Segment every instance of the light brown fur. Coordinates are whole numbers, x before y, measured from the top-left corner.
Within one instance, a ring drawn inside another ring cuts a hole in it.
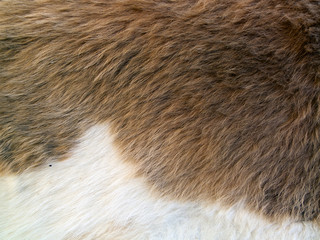
[[[130,162],[134,163],[153,188],[161,193],[182,200],[212,200],[223,199],[227,205],[243,199],[251,209],[274,218],[288,216],[300,220],[313,220],[319,216],[320,184],[319,87],[320,61],[320,1],[215,0],[161,1],[127,0],[29,1],[0,1],[0,171],[4,174],[21,172],[28,168],[44,164],[47,159],[63,159],[83,132],[96,123],[109,122],[117,136],[116,142]]]

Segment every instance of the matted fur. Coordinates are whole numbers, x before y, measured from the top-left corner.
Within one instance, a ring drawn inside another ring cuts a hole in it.
[[[288,217],[298,220],[316,220],[319,214],[320,181],[319,128],[320,1],[214,0],[163,0],[76,0],[72,1],[28,0],[0,1],[0,169],[3,174],[16,174],[45,163],[47,159],[65,159],[81,134],[95,124],[108,122],[116,136],[116,143],[127,161],[135,165],[140,176],[146,178],[151,188],[166,196],[179,200],[203,200],[211,202],[222,198],[227,206],[243,200],[250,209],[274,219]]]

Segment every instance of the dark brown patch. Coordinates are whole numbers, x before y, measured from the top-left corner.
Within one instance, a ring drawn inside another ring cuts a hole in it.
[[[222,199],[229,205],[243,198],[251,208],[271,217],[289,216],[301,220],[311,220],[319,216],[320,182],[319,90],[320,62],[320,10],[319,1],[271,1],[263,0],[219,1],[177,1],[109,0],[45,1],[14,0],[0,2],[0,169],[3,173],[23,171],[27,168],[42,164],[49,158],[63,158],[84,131],[94,124],[108,121],[117,135],[116,141],[130,161],[134,163],[151,184],[162,193],[181,199]]]

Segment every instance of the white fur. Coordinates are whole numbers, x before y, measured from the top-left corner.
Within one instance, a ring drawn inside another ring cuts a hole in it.
[[[92,128],[80,139],[80,143],[72,152],[69,159],[61,162],[51,162],[36,170],[30,170],[18,176],[8,176],[0,178],[0,240],[43,240],[82,239],[114,240],[119,239],[127,240],[160,239],[184,240],[199,239],[228,240],[239,239],[276,240],[287,239],[291,240],[298,239],[304,240],[315,239],[320,239],[320,230],[310,223],[293,223],[287,222],[282,224],[268,223],[256,216],[243,210],[240,203],[229,209],[222,209],[218,204],[212,205],[206,205],[202,203],[184,203],[156,198],[156,195],[151,193],[143,179],[135,176],[134,167],[122,160],[112,143],[112,138],[107,126],[98,125]]]

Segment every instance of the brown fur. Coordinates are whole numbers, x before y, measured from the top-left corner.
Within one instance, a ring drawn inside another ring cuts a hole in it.
[[[12,0],[0,2],[0,169],[3,174],[19,172],[45,163],[47,159],[63,159],[75,144],[80,135],[95,123],[109,122],[117,136],[117,141],[128,161],[134,163],[155,190],[179,199],[203,199],[211,201],[223,199],[227,205],[243,199],[249,207],[270,217],[290,216],[301,221],[318,218],[320,199],[320,131],[319,127],[320,79],[320,1],[246,0],[180,0],[105,0],[49,1]]]

